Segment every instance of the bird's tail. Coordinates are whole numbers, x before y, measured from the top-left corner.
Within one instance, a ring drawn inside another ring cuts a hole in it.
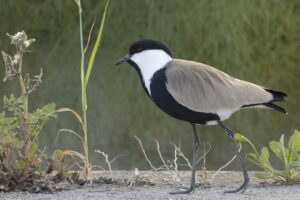
[[[264,89],[268,92],[272,94],[273,98],[270,102],[262,104],[265,106],[273,109],[283,113],[287,114],[287,111],[283,108],[279,106],[278,106],[272,102],[281,102],[286,101],[287,94],[283,92],[272,90],[266,89]]]

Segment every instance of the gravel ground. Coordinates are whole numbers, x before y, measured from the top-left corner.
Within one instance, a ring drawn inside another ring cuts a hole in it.
[[[261,200],[289,200],[300,200],[300,184],[288,185],[273,184],[269,182],[262,183],[253,177],[248,188],[243,194],[224,194],[222,190],[237,187],[242,180],[241,173],[235,172],[221,172],[214,180],[211,184],[206,183],[199,186],[192,194],[186,195],[171,195],[167,193],[173,191],[180,186],[172,181],[173,174],[166,172],[145,172],[147,171],[139,173],[140,180],[146,181],[156,184],[153,186],[149,185],[133,186],[127,186],[120,184],[104,184],[96,183],[92,185],[78,186],[70,188],[70,187],[63,191],[50,194],[41,193],[35,194],[20,192],[4,193],[0,193],[0,200],[19,200],[23,199],[38,200],[82,200],[99,200],[124,199],[163,200],[192,199],[215,200],[219,199],[226,200],[250,200],[254,199]],[[112,180],[118,180],[127,184],[136,180],[133,172],[125,171],[115,171],[112,176],[104,172],[97,173],[97,176],[112,178]],[[180,176],[186,185],[188,182],[190,172],[180,172]],[[208,172],[207,177],[207,181],[214,172]],[[203,174],[199,173],[197,178],[203,180]]]

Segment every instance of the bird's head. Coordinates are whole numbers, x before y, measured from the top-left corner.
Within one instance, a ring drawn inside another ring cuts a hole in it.
[[[141,68],[151,65],[154,65],[160,63],[164,63],[172,59],[172,54],[168,47],[162,43],[158,41],[147,39],[141,39],[131,44],[130,48],[129,49],[129,54],[126,55],[119,59],[115,64],[118,65],[128,61],[133,66],[135,65]]]

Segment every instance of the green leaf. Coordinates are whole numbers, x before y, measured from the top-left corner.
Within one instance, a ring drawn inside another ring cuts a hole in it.
[[[30,123],[35,124],[39,122],[40,120],[45,121],[49,119],[49,117],[56,117],[55,110],[56,105],[53,103],[45,105],[41,108],[38,108],[36,111],[29,115],[29,119]]]
[[[29,149],[26,156],[27,156],[28,160],[31,162],[35,157],[37,153],[38,145],[38,144],[34,142],[30,144]]]
[[[17,116],[19,116],[24,110],[24,98],[25,97],[21,96],[17,98],[12,94],[11,94],[9,98],[6,96],[3,97],[3,106],[5,110],[9,111],[12,115]]]
[[[27,166],[25,161],[23,160],[18,161],[16,163],[16,167],[21,170],[26,168],[26,166]]]
[[[21,140],[15,137],[16,138],[12,138],[12,142],[11,147],[17,149],[21,150],[22,149],[24,145],[24,141]]]
[[[34,77],[34,81],[35,80],[39,82],[42,82],[43,73],[43,69],[41,67],[40,69],[40,74],[39,75],[35,75]]]
[[[300,156],[298,152],[294,150],[292,150],[291,153],[292,160],[291,158],[290,162],[295,161],[300,161]]]
[[[284,135],[281,135],[280,139],[281,149],[283,155],[284,161],[285,166],[287,166],[288,163],[289,151],[286,147],[285,149],[284,142]]]
[[[262,168],[264,167],[261,165],[261,161],[259,157],[255,154],[254,153],[250,153],[246,155],[246,157],[249,161]]]
[[[93,50],[90,57],[88,64],[87,71],[85,79],[85,86],[87,86],[89,79],[90,75],[93,65],[95,57],[96,54],[101,41],[102,35],[103,30],[106,16],[108,6],[109,2],[109,0],[107,0],[104,11],[102,16],[102,20],[100,26],[96,41],[94,45]]]
[[[268,179],[272,178],[273,174],[269,172],[256,172],[254,173],[255,177],[256,177],[260,179]]]
[[[281,142],[273,141],[272,141],[270,142],[269,143],[270,148],[273,152],[281,161],[286,162],[286,157],[284,156],[289,154],[288,149],[281,145],[283,144]]]
[[[300,151],[300,132],[297,130],[295,130],[293,134],[290,138],[288,144],[288,148],[291,150]]]
[[[300,162],[294,161],[292,162],[290,162],[287,167],[289,169],[295,169],[300,168]]]
[[[269,158],[270,154],[268,148],[264,147],[263,147],[261,151],[261,157],[263,161],[269,165],[270,165]]]
[[[63,159],[65,155],[63,150],[56,150],[53,154],[52,156],[53,160],[59,161]]]
[[[250,146],[255,154],[258,155],[259,155],[259,154],[255,146],[251,141],[241,134],[240,133],[236,133],[235,136],[236,140],[242,143],[246,143],[246,144],[250,145]]]
[[[288,148],[290,152],[289,161],[290,162],[297,160],[299,160],[300,162],[300,160],[299,156],[298,151],[300,151],[300,132],[297,130],[295,130],[293,134],[290,138],[288,144]]]
[[[248,139],[241,134],[240,133],[236,133],[235,136],[236,140],[242,143],[248,143]]]
[[[282,159],[282,156],[281,152],[280,143],[276,141],[273,141],[269,142],[269,144],[270,148],[273,152],[278,158]]]

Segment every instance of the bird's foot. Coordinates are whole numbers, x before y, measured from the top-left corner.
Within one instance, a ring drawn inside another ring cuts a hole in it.
[[[239,188],[231,190],[224,190],[224,193],[235,193],[239,192],[242,193],[247,189],[249,181],[250,181],[250,179],[247,175],[247,178],[246,176],[243,183]]]
[[[168,193],[172,195],[181,194],[190,194],[193,190],[194,192],[194,188],[196,187],[191,187],[187,188],[182,188],[177,191],[172,192]]]
[[[226,132],[225,136],[231,140],[232,141],[234,141],[235,134],[232,132]]]

